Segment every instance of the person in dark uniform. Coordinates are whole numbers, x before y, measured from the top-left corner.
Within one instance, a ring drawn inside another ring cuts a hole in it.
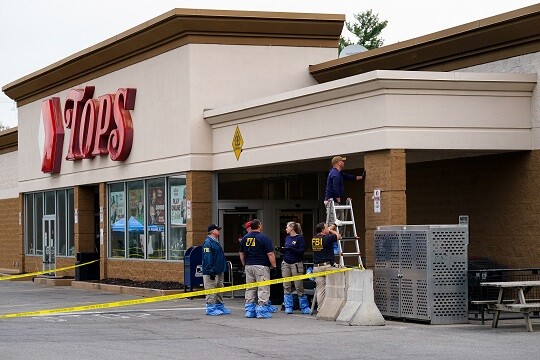
[[[344,180],[358,181],[364,179],[366,174],[365,169],[362,174],[363,175],[358,176],[346,173],[342,171],[345,167],[345,163],[346,157],[336,156],[331,159],[332,168],[328,174],[324,198],[324,203],[328,214],[330,204],[329,200],[333,200],[336,205],[344,204],[346,200],[344,188]],[[334,222],[338,220],[344,220],[345,212],[342,208],[336,211],[337,219],[335,219],[331,215],[329,222]]]
[[[357,181],[361,180],[365,178],[365,171],[359,176],[348,174],[342,171],[345,167],[345,163],[346,157],[338,156],[334,156],[331,161],[332,167],[327,178],[327,182],[326,186],[324,199],[326,200],[333,199],[336,204],[340,204],[345,201],[344,185],[343,180],[348,180]]]
[[[219,243],[218,238],[220,234],[221,227],[219,227],[215,224],[211,224],[207,228],[208,235],[203,244],[203,251],[202,266],[204,289],[211,289],[223,287],[224,275],[226,268],[226,260],[223,249]],[[210,294],[206,296],[206,315],[216,316],[217,315],[229,314],[232,312],[224,306],[223,299],[221,292],[217,294]]]
[[[316,234],[312,239],[313,260],[314,264],[313,273],[323,272],[331,269],[335,266],[334,255],[334,245],[341,237],[334,223],[329,227],[324,223],[319,223],[315,229]],[[322,305],[325,297],[326,276],[315,277],[316,285],[316,291],[317,311],[320,311]]]
[[[283,260],[281,266],[282,277],[287,277],[301,275],[304,273],[303,257],[305,250],[305,242],[302,233],[301,225],[297,222],[289,222],[286,226],[287,237],[281,250],[283,254]],[[310,314],[310,307],[308,299],[304,292],[303,280],[294,281],[294,285],[298,298],[301,312],[304,314]],[[293,305],[292,282],[283,282],[285,314],[293,314]]]
[[[246,283],[250,283],[270,280],[270,268],[275,272],[276,266],[276,261],[273,244],[271,239],[262,233],[262,225],[259,219],[255,219],[251,221],[251,231],[244,236],[240,244],[240,249],[239,253],[241,262],[245,267]],[[245,316],[249,318],[271,318],[276,309],[275,307],[269,304],[270,292],[270,286],[260,286],[262,287],[246,289],[245,296]]]

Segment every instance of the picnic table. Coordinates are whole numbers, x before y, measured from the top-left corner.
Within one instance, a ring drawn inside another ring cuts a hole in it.
[[[525,296],[530,292],[533,287],[540,287],[540,280],[535,280],[533,281],[516,281],[494,282],[482,282],[480,286],[499,288],[499,292],[498,299],[488,304],[487,305],[489,309],[494,311],[492,327],[497,328],[498,323],[501,312],[523,313],[526,324],[526,327],[529,332],[533,332],[530,316],[531,312],[540,312],[540,303],[537,299],[532,302],[527,302]],[[505,290],[515,290],[517,295],[511,304],[503,299]]]

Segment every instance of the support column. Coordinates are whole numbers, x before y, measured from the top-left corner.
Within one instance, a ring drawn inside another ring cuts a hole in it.
[[[74,208],[76,212],[76,222],[74,225],[75,247],[75,252],[94,252],[94,203],[94,187],[76,186],[74,189]]]
[[[18,200],[18,211],[19,209],[18,218],[18,236],[17,238],[19,242],[19,249],[21,250],[20,255],[20,260],[15,264],[20,273],[22,273],[26,271],[25,265],[26,253],[24,238],[25,230],[25,211],[28,211],[28,209],[25,210],[24,198],[25,200],[24,194],[20,193]]]
[[[365,183],[365,226],[366,252],[365,256],[366,262],[365,266],[373,268],[375,262],[374,233],[377,226],[388,225],[404,225],[407,223],[406,208],[406,155],[404,149],[391,149],[366,153],[364,157],[364,165],[367,173]],[[381,209],[380,213],[374,213],[374,204],[373,193],[375,189],[381,189]]]
[[[99,198],[100,220],[100,235],[103,234],[103,238],[100,241],[100,279],[107,279],[107,270],[108,248],[108,233],[109,219],[107,205],[107,188],[106,183],[99,183]]]
[[[187,172],[186,178],[187,200],[191,202],[191,219],[187,219],[187,226],[186,247],[188,248],[193,245],[202,245],[206,236],[206,226],[211,223],[212,219],[212,172],[196,171]]]

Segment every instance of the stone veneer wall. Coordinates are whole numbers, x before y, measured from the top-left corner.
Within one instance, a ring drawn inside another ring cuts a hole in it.
[[[373,268],[375,261],[374,234],[377,226],[406,224],[407,218],[407,205],[408,199],[406,195],[406,156],[404,150],[394,149],[366,153],[364,159],[364,163],[367,174],[365,181],[365,262],[364,266]],[[373,191],[378,188],[381,189],[381,213],[374,213],[374,206]]]
[[[540,267],[540,150],[529,152],[521,152],[411,164],[407,164],[407,224],[457,224],[459,215],[470,215],[470,231],[469,258],[486,257],[493,261],[512,268],[525,267]]]
[[[94,188],[90,186],[76,186],[74,193],[74,208],[78,213],[77,220],[74,225],[75,245],[75,252],[95,252],[94,243],[95,234],[94,225]]]
[[[23,252],[22,237],[20,233],[19,219],[20,205],[19,197],[15,198],[7,199],[0,199],[0,242],[2,249],[0,252],[0,269],[4,269],[21,272],[23,271]]]
[[[186,247],[188,248],[193,245],[202,245],[206,237],[206,228],[212,221],[212,172],[189,172],[186,177],[187,199],[191,200],[192,210],[192,218],[187,220],[187,242]]]

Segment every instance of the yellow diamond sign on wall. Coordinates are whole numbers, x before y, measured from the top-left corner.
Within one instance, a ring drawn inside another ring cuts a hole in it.
[[[234,151],[236,157],[238,162],[243,146],[243,139],[238,126],[237,125],[233,138],[232,143],[232,147]]]

